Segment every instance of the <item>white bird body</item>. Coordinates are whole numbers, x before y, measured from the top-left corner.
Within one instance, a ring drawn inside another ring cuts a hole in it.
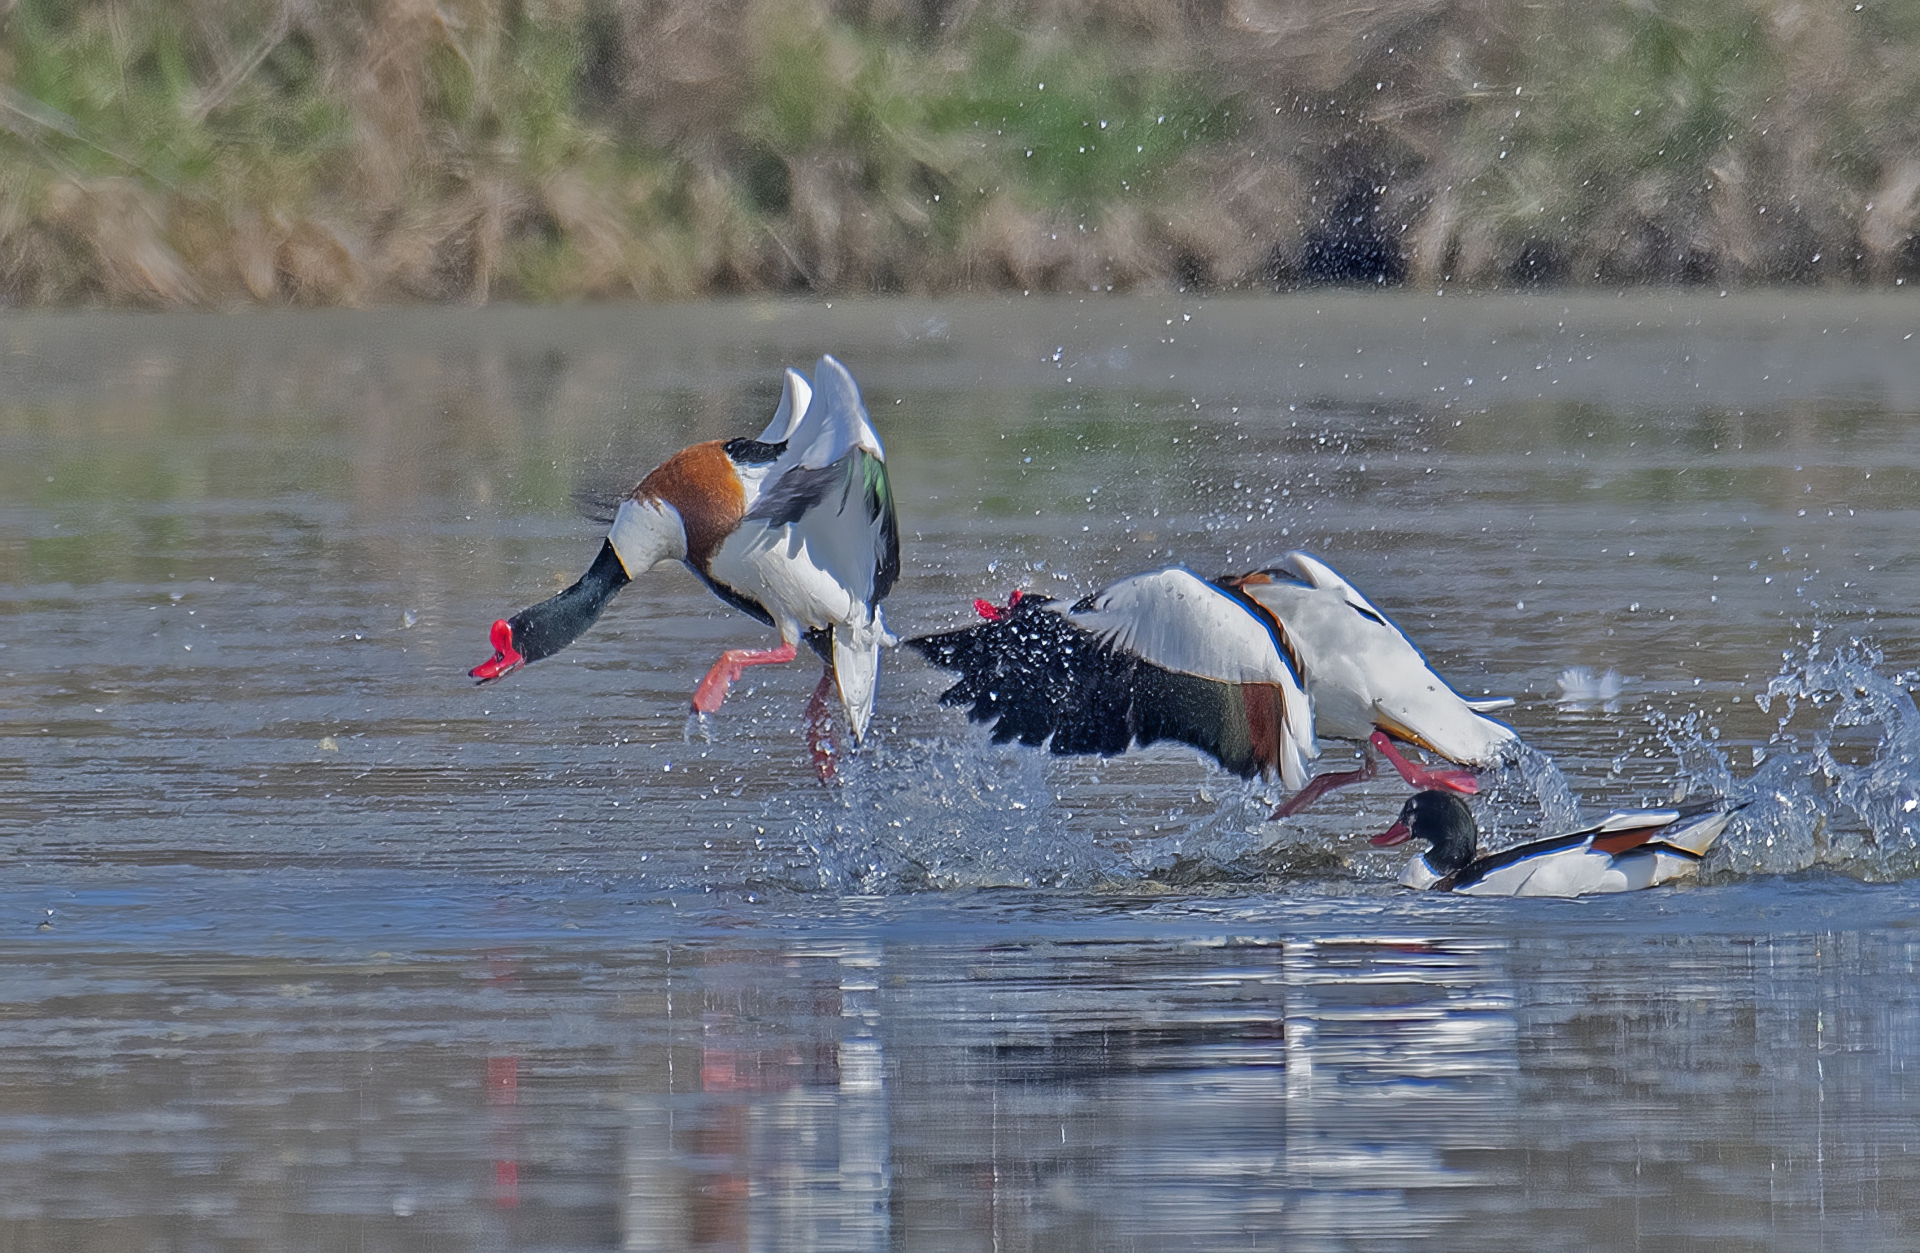
[[[1296,551],[1284,558],[1284,570],[1262,572],[1267,581],[1241,580],[1238,588],[1270,611],[1282,623],[1313,704],[1316,733],[1323,737],[1365,742],[1376,729],[1466,766],[1485,767],[1499,763],[1518,738],[1510,727],[1485,717],[1441,678],[1404,634],[1341,576],[1308,554]],[[1498,707],[1512,702],[1479,702],[1481,707]],[[1283,581],[1272,576],[1289,573],[1298,581]]]
[[[1399,881],[1409,888],[1446,890],[1471,895],[1517,897],[1575,897],[1638,890],[1696,876],[1701,859],[1741,806],[1722,803],[1679,809],[1617,811],[1593,825],[1482,856],[1473,855],[1477,832],[1465,803],[1446,793],[1424,792],[1408,800],[1395,824],[1372,842],[1386,847],[1412,839],[1426,839],[1433,847],[1407,863]]]
[[[881,646],[895,642],[887,632],[878,604],[898,574],[898,540],[882,445],[851,376],[829,356],[821,362],[804,416],[784,424],[775,416],[784,436],[785,449],[768,469],[743,482],[744,507],[737,526],[720,541],[702,571],[703,578],[753,599],[765,611],[785,645],[796,646],[812,632],[831,633],[829,661],[855,741],[863,738],[871,715]]]

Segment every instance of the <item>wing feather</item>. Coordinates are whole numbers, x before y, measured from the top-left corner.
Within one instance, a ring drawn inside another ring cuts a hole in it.
[[[843,364],[829,354],[817,362],[809,405],[790,433],[787,454],[782,458],[781,470],[792,464],[818,470],[838,462],[857,447],[884,464],[885,451],[866,409],[858,385]]]
[[[900,571],[899,536],[894,500],[884,461],[884,451],[865,408],[857,384],[844,366],[830,355],[820,358],[811,388],[797,372],[788,370],[781,408],[788,414],[780,433],[770,426],[763,440],[777,433],[785,436],[786,448],[768,475],[744,522],[758,522],[766,529],[791,528],[787,537],[795,552],[804,545],[814,566],[853,595],[871,613],[896,583]],[[782,425],[777,411],[774,426]]]
[[[942,703],[967,707],[970,720],[993,724],[994,743],[1047,744],[1053,753],[1115,755],[1134,743],[1144,746],[1168,739],[1188,744],[1216,758],[1224,768],[1243,777],[1275,772],[1295,791],[1307,781],[1306,759],[1313,755],[1309,712],[1304,746],[1285,719],[1301,716],[1304,697],[1291,705],[1281,686],[1262,682],[1234,683],[1168,670],[1093,634],[1079,622],[1083,614],[1059,612],[1059,604],[1029,596],[1001,619],[907,642],[936,665],[960,672],[962,678],[941,696]]]
[[[1271,620],[1188,570],[1176,567],[1119,580],[1069,612],[1074,622],[1108,645],[1131,653],[1166,670],[1229,683],[1266,682],[1299,686],[1297,677],[1276,639]]]
[[[796,465],[768,483],[743,523],[758,523],[769,531],[785,527],[794,548],[804,545],[813,565],[851,593],[870,612],[896,583],[900,568],[899,537],[890,484],[884,464],[857,447],[838,462],[818,469]]]
[[[772,420],[758,438],[758,442],[776,445],[788,443],[804,420],[810,405],[812,389],[805,377],[791,367],[784,371],[782,395]]]
[[[1317,589],[1336,591],[1354,608],[1384,623],[1388,620],[1353,586],[1334,570],[1306,552],[1297,550],[1288,554],[1282,559],[1284,568],[1309,586]]]

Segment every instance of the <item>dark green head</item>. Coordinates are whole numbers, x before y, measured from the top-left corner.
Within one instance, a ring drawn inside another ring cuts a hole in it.
[[[1432,846],[1425,859],[1435,872],[1443,876],[1453,873],[1473,860],[1477,844],[1477,825],[1467,803],[1455,792],[1427,789],[1407,799],[1394,824],[1370,841],[1375,847],[1390,847],[1412,840],[1424,840]]]

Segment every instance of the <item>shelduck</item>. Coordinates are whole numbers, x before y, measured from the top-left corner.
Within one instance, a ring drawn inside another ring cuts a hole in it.
[[[1722,801],[1687,808],[1614,811],[1595,825],[1477,857],[1478,831],[1471,809],[1456,794],[1430,789],[1407,799],[1394,824],[1370,842],[1386,848],[1421,839],[1432,847],[1406,864],[1400,882],[1407,887],[1493,896],[1570,897],[1635,890],[1694,876],[1703,857],[1742,806]]]
[[[565,591],[492,625],[493,656],[469,672],[483,684],[560,651],[592,626],[615,594],[634,577],[667,561],[683,561],[719,598],[779,631],[778,647],[724,651],[693,692],[692,709],[701,716],[716,711],[746,667],[791,662],[803,641],[823,659],[823,675],[807,706],[807,739],[823,779],[834,774],[829,698],[836,690],[855,744],[864,737],[872,713],[881,646],[891,642],[879,606],[899,576],[899,534],[883,449],[852,375],[833,356],[823,356],[811,382],[789,369],[774,419],[757,438],[697,443],[675,454],[649,473],[620,504],[599,554],[584,575]]]
[[[1473,771],[1502,763],[1518,741],[1513,729],[1483,715],[1512,701],[1468,701],[1453,691],[1398,629],[1335,571],[1309,554],[1294,551],[1276,568],[1208,581],[1179,566],[1121,579],[1072,605],[1016,592],[1005,608],[976,600],[984,624],[907,641],[932,663],[962,676],[941,698],[943,704],[968,707],[970,721],[994,723],[994,743],[1048,744],[1054,754],[1112,754],[1165,739],[1189,743],[1240,777],[1267,776],[1296,794],[1273,815],[1296,813],[1335,787],[1372,777],[1382,756],[1415,788],[1442,787],[1469,794],[1478,790]],[[1365,756],[1358,770],[1311,775],[1319,736],[1360,742]],[[1453,766],[1420,766],[1399,752],[1395,742],[1419,746]]]

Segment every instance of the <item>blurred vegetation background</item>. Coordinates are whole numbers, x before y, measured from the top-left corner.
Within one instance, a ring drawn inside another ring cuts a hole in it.
[[[693,296],[718,293],[1279,288],[1308,284],[1902,283],[1920,272],[1920,5],[1903,0],[580,0],[0,0],[0,300],[12,305],[298,303]]]

